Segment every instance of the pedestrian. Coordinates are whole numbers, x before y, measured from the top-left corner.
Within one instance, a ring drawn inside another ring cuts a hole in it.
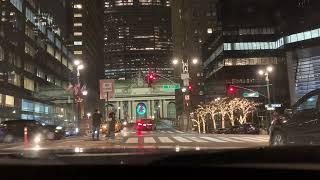
[[[92,116],[92,137],[93,141],[95,139],[95,135],[97,135],[97,140],[99,140],[100,127],[102,119],[102,116],[99,110],[97,108]]]
[[[109,114],[109,118],[111,118],[111,120],[109,124],[109,137],[110,139],[114,139],[115,137],[115,122],[116,124],[115,114],[114,112],[110,112]]]

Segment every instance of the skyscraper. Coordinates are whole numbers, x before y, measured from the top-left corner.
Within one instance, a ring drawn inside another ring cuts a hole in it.
[[[70,5],[70,9],[71,23],[72,24],[71,31],[71,36],[70,45],[72,48],[74,54],[75,60],[81,60],[85,67],[81,74],[82,79],[83,83],[87,85],[88,91],[88,95],[85,101],[86,106],[85,109],[86,112],[91,112],[100,106],[99,99],[99,79],[104,79],[103,68],[104,67],[103,60],[103,3],[105,3],[101,0],[73,0]]]
[[[105,53],[105,76],[109,79],[129,79],[135,76],[140,71],[145,73],[149,70],[156,72],[161,76],[172,77],[172,70],[170,67],[170,63],[172,50],[170,4],[169,0],[106,0],[105,3],[104,25],[105,33],[104,41]]]
[[[203,102],[204,88],[202,66],[201,60],[202,54],[201,47],[206,40],[216,31],[216,11],[215,6],[217,0],[175,0],[171,1],[172,11],[173,45],[173,58],[180,63],[175,64],[175,75],[178,81],[181,77],[182,65],[182,61],[189,62],[189,77],[190,75],[189,83],[192,89],[190,93],[190,104],[192,108]],[[183,101],[184,97],[182,91],[177,91],[176,96],[177,115],[181,116],[184,111],[183,108],[186,107]]]

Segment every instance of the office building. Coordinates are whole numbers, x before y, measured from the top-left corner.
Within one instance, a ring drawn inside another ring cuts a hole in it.
[[[152,71],[158,74],[159,78],[172,78],[172,68],[170,67],[170,63],[172,52],[172,36],[170,4],[169,0],[105,0],[104,24],[105,34],[104,40],[105,62],[105,77],[108,79],[131,79],[141,72],[145,74],[149,71]]]
[[[61,30],[54,22],[54,17],[40,8],[39,1],[33,0],[1,0],[0,37],[0,120],[16,119],[37,120],[43,123],[69,126],[70,125],[75,125],[75,115],[72,109],[72,94],[66,90],[70,82],[74,79],[73,66],[72,60],[73,56],[60,34]]]

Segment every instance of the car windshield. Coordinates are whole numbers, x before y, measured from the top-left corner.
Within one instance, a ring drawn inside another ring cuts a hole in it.
[[[130,149],[147,150],[158,153],[168,149],[173,152],[223,150],[294,145],[307,146],[320,143],[320,45],[320,0],[314,0],[117,0],[1,0],[0,12],[0,152],[33,150],[54,152],[56,150],[80,153],[98,150],[102,152],[118,149],[126,152]]]

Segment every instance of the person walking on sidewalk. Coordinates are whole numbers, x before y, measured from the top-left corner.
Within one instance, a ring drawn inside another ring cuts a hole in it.
[[[97,140],[99,140],[100,127],[102,119],[102,116],[99,110],[97,108],[92,116],[92,137],[93,141],[95,139],[95,135],[97,135]]]
[[[109,118],[111,118],[111,120],[109,124],[109,137],[110,139],[114,139],[115,137],[115,122],[116,124],[115,114],[114,112],[110,112],[109,114]]]

